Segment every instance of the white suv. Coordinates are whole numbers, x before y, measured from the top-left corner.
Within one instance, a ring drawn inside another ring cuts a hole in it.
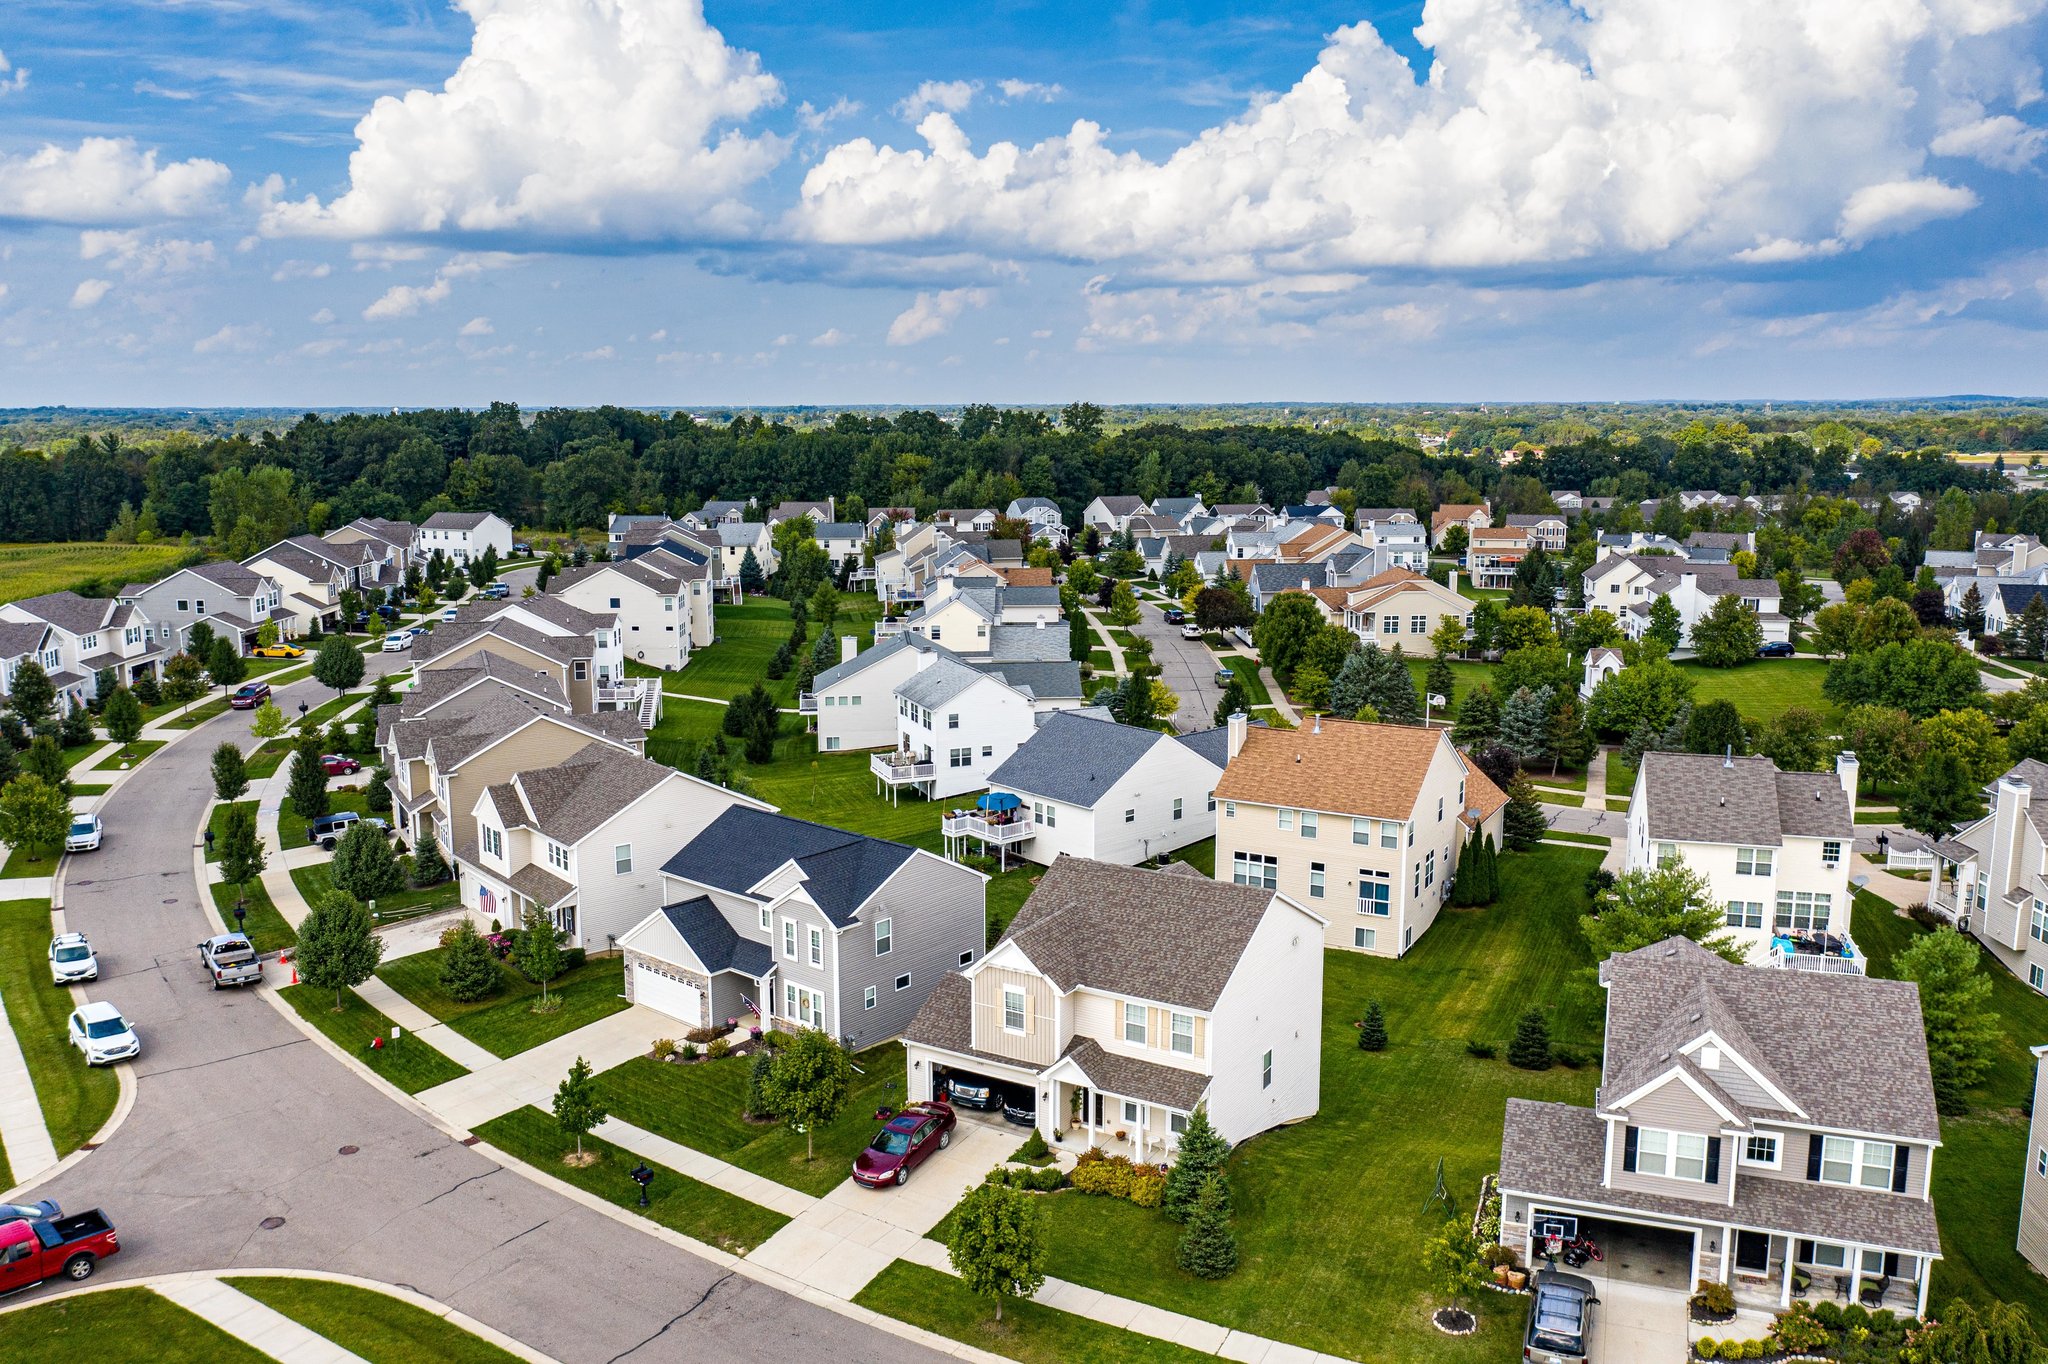
[[[136,1056],[140,1049],[139,1037],[117,1008],[109,1003],[96,1001],[83,1005],[70,1015],[68,1029],[71,1042],[83,1052],[89,1065],[101,1065]]]
[[[49,961],[54,985],[63,986],[82,981],[97,980],[99,972],[96,957],[85,934],[75,932],[67,932],[54,938],[49,949]]]

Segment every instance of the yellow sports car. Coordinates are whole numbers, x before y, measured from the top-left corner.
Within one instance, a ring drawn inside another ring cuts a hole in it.
[[[298,658],[304,656],[304,649],[294,645],[282,643],[263,646],[259,646],[251,650],[251,656],[266,658]]]

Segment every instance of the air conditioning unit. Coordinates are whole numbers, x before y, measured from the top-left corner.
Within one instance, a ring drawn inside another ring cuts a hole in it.
[[[1971,915],[1965,914],[1958,917],[1956,924],[1956,928],[1959,933],[1968,933],[1971,928]]]

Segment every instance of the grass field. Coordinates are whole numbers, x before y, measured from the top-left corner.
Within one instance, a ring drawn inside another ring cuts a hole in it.
[[[1586,905],[1580,881],[1599,854],[1548,846],[1503,860],[1504,898],[1489,910],[1446,910],[1415,949],[1399,961],[1326,953],[1321,1114],[1308,1122],[1262,1134],[1240,1147],[1229,1164],[1241,1265],[1232,1277],[1212,1284],[1187,1275],[1175,1266],[1178,1226],[1159,1213],[1116,1200],[1061,1195],[1046,1200],[1054,1262],[1063,1278],[1219,1323],[1349,1358],[1417,1364],[1449,1357],[1503,1362],[1516,1356],[1522,1319],[1521,1301],[1480,1296],[1480,1333],[1469,1342],[1449,1347],[1425,1317],[1440,1298],[1420,1268],[1416,1249],[1436,1223],[1422,1212],[1439,1160],[1461,1210],[1469,1209],[1482,1175],[1497,1168],[1505,1100],[1511,1096],[1587,1104],[1599,1080],[1595,1069],[1528,1072],[1466,1054],[1471,1037],[1504,1047],[1517,1015],[1535,1000],[1550,1005],[1553,1040],[1588,1051],[1600,1043],[1599,1003],[1575,979],[1591,960],[1577,922]],[[1383,1054],[1358,1051],[1352,1022],[1375,997],[1385,1005],[1392,1045]]]
[[[574,1150],[574,1140],[563,1136],[552,1115],[530,1105],[476,1126],[475,1132],[487,1142],[551,1175],[672,1230],[741,1255],[768,1239],[790,1219],[783,1215],[649,1161],[656,1175],[648,1189],[650,1207],[638,1208],[638,1186],[626,1175],[642,1158],[598,1137],[584,1137],[584,1151],[598,1155],[597,1162],[581,1167],[566,1164],[562,1157]]]
[[[0,901],[0,998],[5,1000],[7,1017],[27,1064],[43,1116],[59,1156],[69,1154],[91,1138],[113,1112],[120,1084],[111,1068],[89,1068],[67,1038],[67,1021],[73,1006],[69,992],[52,984],[47,965],[51,930],[49,901],[43,900]]]
[[[707,1153],[782,1184],[821,1197],[846,1180],[852,1160],[874,1134],[873,1112],[884,1102],[899,1106],[903,1099],[904,1065],[901,1044],[889,1043],[859,1054],[854,1060],[860,1069],[842,1114],[815,1134],[815,1158],[805,1160],[805,1139],[781,1124],[752,1124],[742,1117],[750,1065],[744,1057],[679,1065],[638,1057],[601,1074],[598,1086],[614,1118]]]
[[[35,1360],[39,1364],[271,1364],[268,1356],[146,1288],[125,1288],[43,1303],[0,1318],[0,1342],[11,1359]]]
[[[52,543],[44,544],[12,544],[0,548],[0,602],[9,602],[76,587],[88,580],[97,580],[110,594],[129,582],[149,582],[165,574],[189,550],[176,544],[128,545],[101,543]]]
[[[1784,658],[1759,660],[1731,669],[1708,668],[1695,662],[1681,662],[1676,665],[1695,681],[1694,703],[1729,700],[1746,719],[1771,720],[1793,706],[1802,706],[1827,714],[1834,708],[1821,692],[1828,664],[1820,659]]]
[[[246,916],[242,927],[258,955],[279,951],[297,944],[297,934],[276,908],[267,890],[260,881],[252,881],[241,894],[245,901]],[[220,922],[225,929],[234,929],[236,924],[233,912],[239,889],[224,883],[211,883],[209,890]]]
[[[970,1292],[956,1277],[904,1260],[896,1260],[853,1299],[859,1305],[1023,1364],[1200,1364],[1218,1357],[1150,1336],[1114,1327],[1026,1300],[1006,1303],[1001,1324],[995,1323],[991,1302]]]
[[[382,965],[376,974],[394,989],[456,1032],[501,1057],[508,1057],[629,1007],[623,992],[623,958],[596,958],[550,982],[548,996],[560,1006],[550,1013],[533,1013],[542,991],[510,966],[501,964],[504,987],[499,993],[485,1000],[462,1004],[447,995],[438,982],[446,950],[440,948],[403,957]]]
[[[424,1308],[377,1291],[329,1281],[267,1276],[224,1278],[223,1282],[343,1347],[370,1364],[514,1364],[520,1358],[477,1337]]]
[[[1957,1296],[1980,1304],[1999,1298],[2023,1303],[2042,1337],[2048,1340],[2048,1281],[2033,1271],[2015,1250],[2022,1181],[2027,1167],[2028,1121],[2024,1110],[2031,1097],[2036,1064],[2027,1047],[2048,1043],[2048,999],[2029,990],[1985,952],[1978,966],[1994,983],[1988,1009],[1997,1013],[2005,1033],[1984,1081],[1969,1093],[1970,1113],[1942,1120],[1943,1149],[1933,1165],[1933,1197],[1939,1213],[1944,1258],[1934,1270],[1930,1309],[1937,1313]],[[1867,892],[1855,896],[1852,925],[1853,937],[1868,955],[1871,975],[1892,978],[1894,956],[1927,930]]]
[[[416,1093],[467,1074],[468,1070],[409,1033],[394,1044],[390,1040],[392,1021],[351,991],[343,991],[343,1011],[334,1011],[334,993],[302,984],[285,987],[279,993],[303,1018],[371,1071],[408,1093]],[[372,1050],[369,1042],[376,1037],[386,1038],[386,1047]]]
[[[124,747],[115,749],[89,770],[101,773],[117,772],[127,767],[131,767],[145,759],[164,745],[164,740],[139,740]]]
[[[718,604],[714,613],[718,643],[696,652],[685,667],[669,676],[665,690],[729,700],[746,692],[758,681],[765,685],[781,707],[795,705],[795,669],[779,681],[765,676],[771,659],[791,632],[789,603],[770,597],[748,597],[742,605]],[[817,631],[813,625],[807,635],[807,647],[815,642]]]

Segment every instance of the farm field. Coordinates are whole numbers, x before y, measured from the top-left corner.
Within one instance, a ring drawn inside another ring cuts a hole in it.
[[[109,594],[129,582],[149,581],[161,576],[191,550],[176,544],[134,545],[78,542],[74,543],[17,544],[0,546],[0,604],[72,588],[96,579]]]

